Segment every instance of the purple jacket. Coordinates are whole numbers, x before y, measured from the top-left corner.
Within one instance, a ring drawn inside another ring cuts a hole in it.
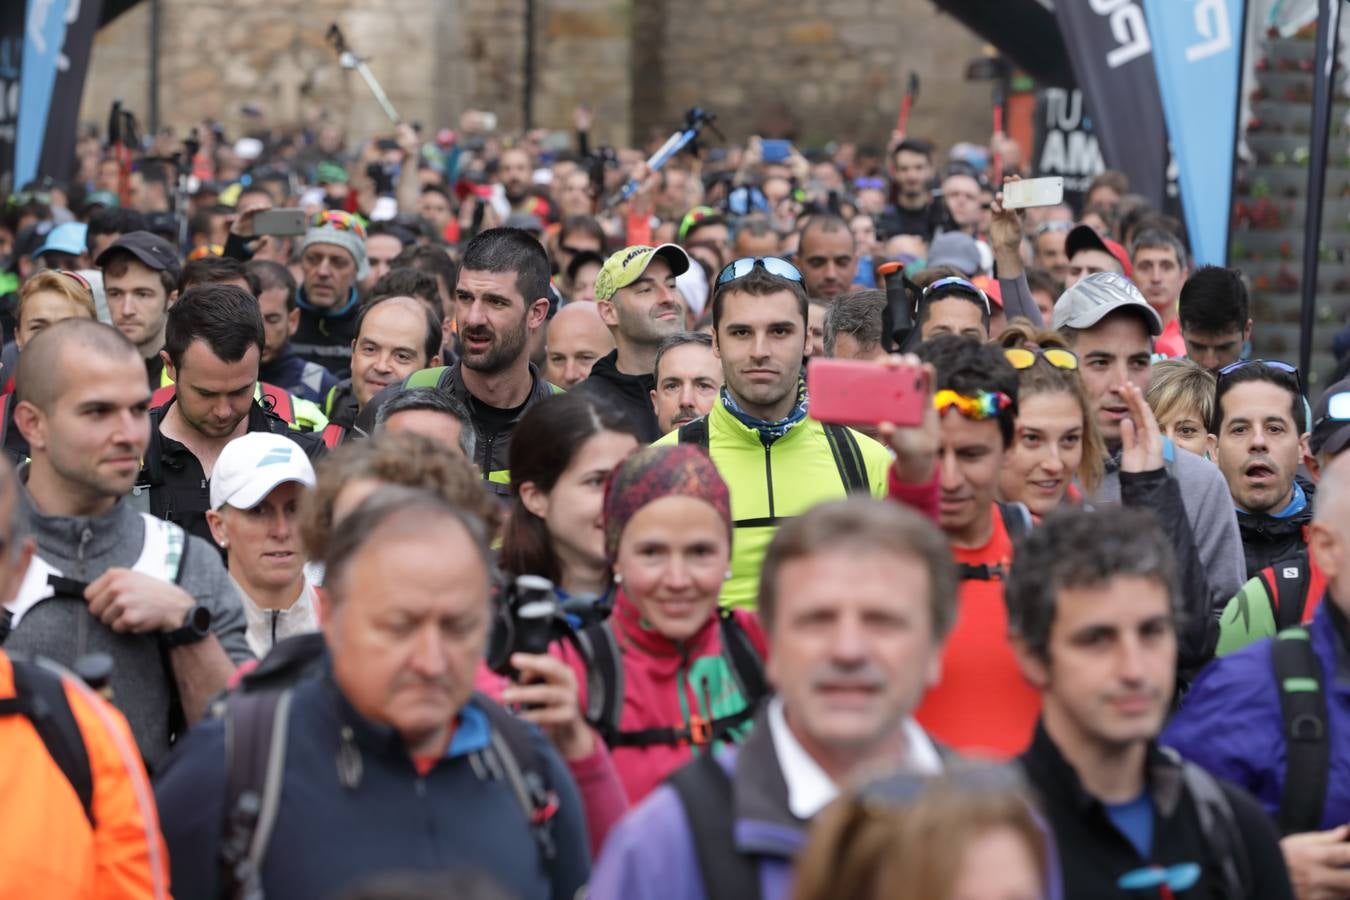
[[[593,870],[589,888],[591,900],[706,900],[701,872],[685,812],[674,789],[664,784],[653,791],[610,832]],[[787,785],[775,751],[765,715],[757,717],[754,731],[742,745],[725,747],[715,758],[732,779],[735,814],[734,836],[738,850],[759,857],[760,900],[783,900],[791,896],[793,860],[806,842],[808,824],[789,811]],[[1059,900],[1063,896],[1052,835],[1046,834],[1052,850],[1047,875],[1047,900]]]
[[[685,812],[673,788],[662,784],[611,831],[593,871],[589,889],[592,900],[705,900],[701,872]],[[793,860],[805,841],[807,823],[794,817],[788,809],[786,784],[773,749],[769,728],[762,714],[744,745],[725,747],[716,758],[734,782],[736,821],[734,830],[738,849],[760,855],[760,900],[781,900],[790,896]],[[740,759],[748,760],[746,767],[737,766]]]
[[[1214,775],[1248,790],[1273,817],[1278,814],[1284,784],[1286,752],[1283,720],[1271,655],[1271,642],[1268,638],[1212,662],[1198,677],[1179,710],[1159,740]],[[1350,820],[1350,673],[1350,648],[1338,628],[1345,629],[1345,621],[1329,595],[1321,604],[1308,627],[1313,650],[1322,668],[1331,753],[1327,793],[1320,826],[1326,830]]]

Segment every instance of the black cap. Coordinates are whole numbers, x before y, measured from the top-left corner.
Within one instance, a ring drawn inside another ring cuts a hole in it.
[[[96,266],[103,268],[111,256],[119,251],[124,251],[132,255],[146,266],[156,271],[169,271],[176,280],[181,270],[181,264],[173,245],[164,239],[148,231],[137,231],[124,234],[102,252],[95,261]]]
[[[1331,409],[1333,397],[1350,395],[1350,377],[1328,386],[1324,391],[1313,409],[1313,427],[1309,439],[1309,449],[1313,456],[1318,456],[1324,453],[1334,456],[1350,447],[1350,418],[1342,413],[1338,418],[1332,418]],[[1343,399],[1336,402],[1345,405],[1350,402]]]

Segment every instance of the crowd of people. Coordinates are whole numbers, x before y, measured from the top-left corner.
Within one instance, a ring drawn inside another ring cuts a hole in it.
[[[1320,391],[1285,360],[1252,358],[1253,320],[1242,272],[1191,263],[1178,221],[1149,208],[1113,170],[1097,176],[1081,204],[1005,209],[1002,186],[1022,176],[1016,144],[936,146],[898,132],[883,153],[843,142],[807,153],[780,139],[686,153],[650,172],[642,148],[598,148],[581,108],[574,143],[539,133],[501,135],[477,112],[432,137],[407,126],[356,144],[331,125],[227,139],[208,122],[195,157],[156,143],[129,158],[85,137],[72,179],[41,179],[8,197],[0,223],[4,387],[0,399],[0,801],[11,824],[0,885],[42,897],[651,898],[1294,898],[1350,898],[1350,540],[1350,358]],[[822,358],[909,380],[920,414],[905,420],[880,396],[858,396],[856,422],[814,416],[807,375]]]

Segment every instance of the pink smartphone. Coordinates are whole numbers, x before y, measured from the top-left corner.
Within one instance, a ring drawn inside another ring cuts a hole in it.
[[[876,362],[832,359],[820,359],[810,362],[807,371],[809,414],[818,421],[848,425],[875,425],[886,421],[904,427],[915,427],[922,424],[928,389],[926,373],[921,369],[910,367],[889,367]]]

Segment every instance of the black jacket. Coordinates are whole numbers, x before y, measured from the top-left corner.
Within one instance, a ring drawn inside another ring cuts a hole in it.
[[[176,396],[163,406],[150,411],[150,440],[144,455],[143,466],[132,494],[133,506],[148,490],[148,508],[142,507],[153,515],[173,522],[215,546],[205,515],[210,508],[209,482],[198,459],[186,446],[161,434],[162,418],[176,401]],[[249,413],[247,432],[268,432],[285,435],[301,447],[313,462],[327,452],[321,434],[293,430],[283,419],[267,411],[254,400]]]
[[[378,411],[387,400],[402,390],[419,387],[431,387],[448,393],[463,404],[469,412],[477,440],[474,461],[488,484],[489,491],[503,498],[510,496],[509,453],[511,436],[521,417],[536,404],[562,391],[546,381],[533,364],[528,367],[533,380],[531,391],[515,418],[503,429],[489,434],[475,407],[479,402],[470,393],[462,378],[460,362],[453,365],[421,370],[412,374],[401,383],[384,388],[370,400],[357,416],[353,432],[366,435],[374,434]]]
[[[352,380],[348,378],[339,382],[327,392],[322,402],[323,411],[329,420],[330,424],[336,424],[350,430],[355,424],[358,413],[358,404],[352,388]]]
[[[619,412],[636,430],[639,440],[646,445],[658,440],[662,435],[649,393],[655,389],[654,374],[626,375],[617,369],[617,350],[595,361],[588,378],[572,388],[572,392],[592,398],[601,408]]]
[[[356,321],[361,309],[357,289],[353,288],[347,302],[330,310],[315,308],[306,301],[303,288],[298,288],[297,295],[300,312],[300,323],[290,342],[290,348],[301,358],[325,368],[339,379],[348,378],[351,373],[352,344],[356,336]]]
[[[1249,578],[1254,577],[1263,569],[1277,562],[1298,556],[1305,551],[1306,543],[1305,527],[1312,521],[1316,489],[1315,484],[1299,476],[1296,483],[1303,488],[1307,501],[1305,506],[1299,512],[1284,518],[1277,518],[1266,513],[1252,514],[1239,511],[1237,516]]]
[[[1040,723],[1031,746],[1019,759],[1053,831],[1063,872],[1064,897],[1132,899],[1174,897],[1178,900],[1243,900],[1226,892],[1221,867],[1225,859],[1236,854],[1223,851],[1225,843],[1243,857],[1248,884],[1244,896],[1253,900],[1292,900],[1293,894],[1273,823],[1252,797],[1225,782],[1216,782],[1231,811],[1237,834],[1225,839],[1218,824],[1207,834],[1202,830],[1198,805],[1187,785],[1179,758],[1150,743],[1147,760],[1147,788],[1153,801],[1154,821],[1151,856],[1143,859],[1130,841],[1111,822],[1102,803],[1089,794]],[[1128,890],[1119,883],[1123,877],[1149,869],[1166,870],[1189,863],[1200,866],[1199,879],[1190,887],[1165,894],[1158,888]]]

